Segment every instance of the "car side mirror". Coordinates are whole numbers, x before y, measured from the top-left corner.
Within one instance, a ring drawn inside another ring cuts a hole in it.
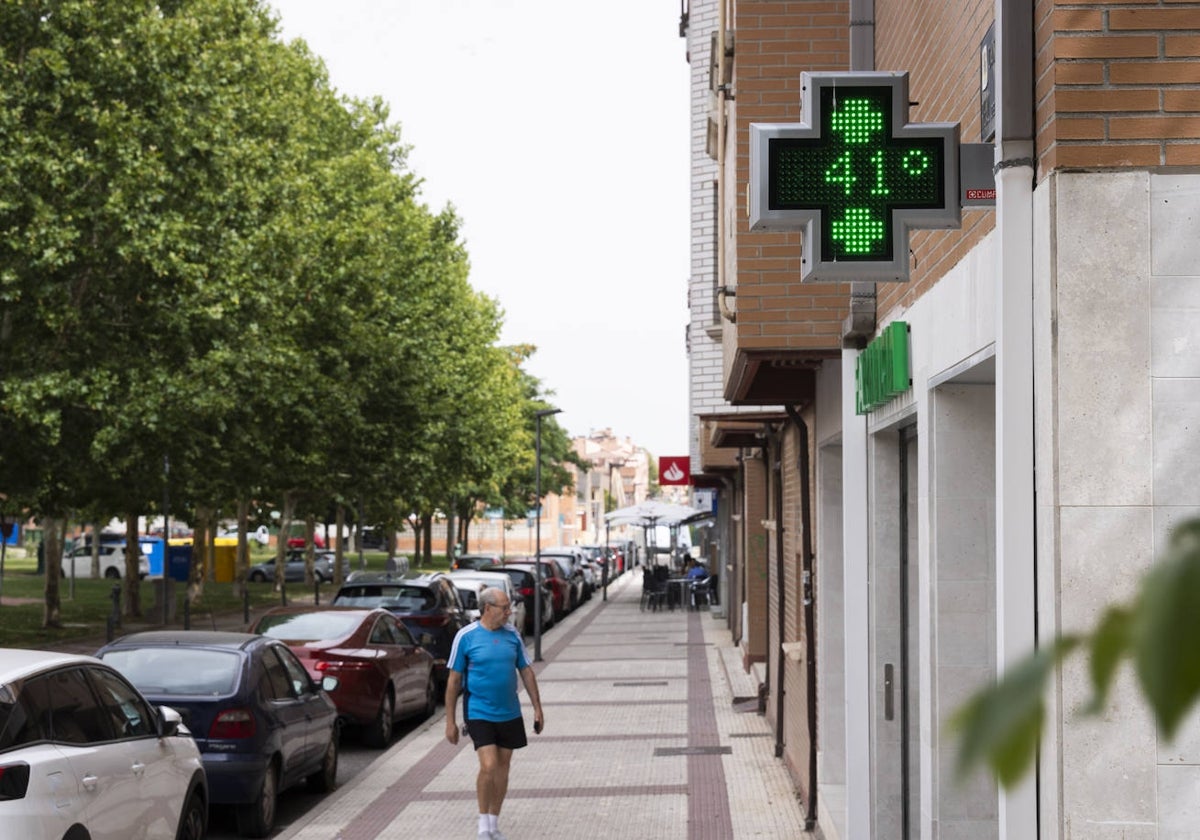
[[[177,735],[182,725],[182,718],[178,711],[168,706],[158,706],[159,725],[158,730],[159,737],[172,737]]]
[[[334,676],[324,676],[321,680],[319,686],[321,689],[327,692],[334,692],[340,684],[340,680]]]

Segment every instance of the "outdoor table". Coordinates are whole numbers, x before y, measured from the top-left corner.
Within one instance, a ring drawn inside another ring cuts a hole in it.
[[[692,581],[685,577],[672,577],[667,579],[668,589],[668,607],[673,610],[676,604],[686,609],[687,605],[687,598],[690,587]]]

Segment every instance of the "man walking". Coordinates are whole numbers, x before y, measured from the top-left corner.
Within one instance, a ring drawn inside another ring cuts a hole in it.
[[[465,732],[471,736],[478,756],[479,768],[476,784],[479,811],[478,840],[507,840],[498,827],[498,819],[507,790],[512,751],[527,745],[527,739],[517,691],[518,672],[534,707],[534,732],[541,733],[543,725],[543,713],[533,668],[518,631],[509,621],[512,609],[507,594],[500,589],[489,587],[479,594],[481,617],[458,632],[453,642],[448,663],[449,673],[445,699],[447,740],[454,745],[458,743],[459,729],[456,719],[456,701],[461,689]]]

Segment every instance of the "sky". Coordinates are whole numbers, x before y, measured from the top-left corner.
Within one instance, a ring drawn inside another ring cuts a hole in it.
[[[686,339],[689,256],[689,75],[676,0],[611,0],[604,4],[558,0],[266,0],[280,16],[283,39],[302,38],[325,63],[332,83],[345,96],[383,98],[401,129],[410,169],[423,180],[422,199],[435,212],[452,203],[461,219],[474,287],[498,300],[506,316],[501,341],[538,347],[525,368],[550,390],[549,404],[563,410],[557,420],[573,436],[607,428],[658,456],[688,454],[688,421]]]

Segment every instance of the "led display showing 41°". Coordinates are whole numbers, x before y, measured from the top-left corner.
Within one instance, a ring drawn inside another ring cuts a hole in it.
[[[891,127],[893,87],[824,87],[819,90],[821,122],[816,138],[776,137],[769,140],[768,163],[771,174],[766,204],[773,210],[815,210],[821,214],[820,234],[822,261],[891,262],[904,257],[894,253],[894,209],[936,209],[945,206],[944,160],[945,144],[941,138],[897,138]]]

